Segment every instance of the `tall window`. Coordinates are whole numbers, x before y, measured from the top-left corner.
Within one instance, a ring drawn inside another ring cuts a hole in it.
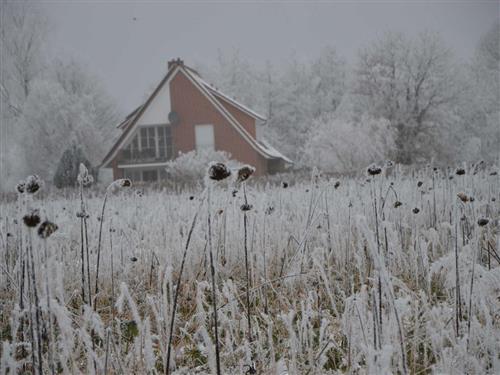
[[[207,125],[195,125],[195,136],[196,150],[215,150],[214,133],[213,125]]]
[[[146,160],[152,161],[159,160],[172,159],[173,153],[171,131],[170,126],[166,126],[156,126],[140,127],[137,133],[123,151],[124,159],[129,160],[145,161]]]

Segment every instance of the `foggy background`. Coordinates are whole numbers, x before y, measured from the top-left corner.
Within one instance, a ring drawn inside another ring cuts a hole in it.
[[[329,173],[354,173],[370,163],[390,160],[407,165],[437,164],[449,167],[464,161],[484,161],[498,163],[500,145],[499,20],[499,2],[451,2],[271,2],[145,2],[53,2],[7,1],[1,3],[1,190],[8,190],[20,177],[36,172],[49,182],[62,167],[64,150],[82,155],[97,168],[117,135],[116,124],[141,104],[166,72],[168,60],[179,56],[217,87],[269,118],[261,132],[275,147],[294,160],[297,170],[316,166]]]

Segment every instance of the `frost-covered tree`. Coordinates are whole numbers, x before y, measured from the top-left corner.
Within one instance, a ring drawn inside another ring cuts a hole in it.
[[[25,102],[31,90],[33,82],[44,72],[44,58],[43,54],[48,28],[48,23],[44,14],[34,2],[21,1],[0,1],[0,138],[0,174],[2,178],[0,189],[8,190],[22,175],[20,168],[20,162],[23,158],[23,152],[13,140],[18,132],[19,128],[17,123],[22,115]]]
[[[63,150],[74,144],[78,145],[84,153],[90,157],[90,161],[94,166],[98,163],[112,141],[113,126],[118,120],[114,104],[105,93],[97,80],[76,63],[66,63],[58,62],[53,64],[53,71],[45,77],[34,82],[25,104],[22,115],[18,121],[19,130],[16,142],[23,151],[27,172],[33,173],[33,169],[44,178],[48,180],[52,179]]]
[[[308,135],[304,148],[305,162],[310,165],[316,166],[325,171],[339,173],[353,173],[361,170],[367,165],[374,162],[380,162],[390,157],[390,153],[394,146],[393,131],[388,120],[382,119],[377,119],[364,115],[358,121],[349,116],[344,116],[336,114],[328,114],[319,119],[315,120]]]
[[[480,156],[485,159],[490,160],[494,160],[500,158],[500,63],[500,22],[497,20],[486,34],[482,36],[478,45],[475,56],[470,67],[470,74],[472,89],[469,94],[470,103],[473,105],[473,109],[469,113],[468,121],[474,123],[473,131],[475,136],[481,140],[480,145]]]
[[[58,165],[53,179],[54,185],[58,188],[71,187],[75,187],[77,183],[77,179],[79,172],[79,167],[82,163],[93,176],[95,182],[96,176],[97,178],[95,171],[90,162],[86,157],[81,149],[75,143],[64,151]]]
[[[430,150],[439,150],[438,143],[445,140],[439,138],[440,132],[439,126],[449,108],[455,105],[460,95],[460,86],[457,81],[457,67],[453,60],[451,52],[444,44],[438,35],[425,32],[420,34],[415,39],[410,39],[399,33],[388,33],[382,38],[360,52],[355,75],[354,92],[358,95],[360,108],[376,117],[382,117],[390,121],[396,132],[397,161],[407,164],[428,159]]]

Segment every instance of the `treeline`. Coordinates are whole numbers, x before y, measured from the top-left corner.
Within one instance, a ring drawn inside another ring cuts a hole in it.
[[[292,56],[286,65],[278,67],[270,63],[261,68],[254,67],[237,51],[227,54],[220,53],[217,64],[210,66],[203,64],[198,68],[222,89],[248,105],[258,109],[269,119],[261,130],[265,137],[269,138],[285,153],[295,160],[298,167],[315,165],[325,170],[340,172],[352,171],[373,161],[389,159],[404,164],[427,163],[450,164],[458,161],[475,160],[495,161],[499,159],[500,141],[500,23],[496,22],[479,41],[473,58],[466,62],[457,59],[438,34],[424,32],[413,38],[401,33],[389,32],[360,50],[354,64],[350,65],[331,47],[325,48],[319,56],[304,62]]]
[[[36,3],[25,1],[1,1],[0,6],[0,53],[1,57],[0,72],[1,105],[0,164],[0,190],[9,192],[23,176],[37,173],[46,181],[54,181],[56,185],[67,185],[67,181],[75,181],[73,174],[65,179],[66,173],[60,169],[69,164],[78,166],[81,161],[95,166],[100,163],[100,159],[111,145],[116,125],[120,118],[114,102],[105,91],[99,81],[80,63],[46,55],[49,46],[48,35],[51,26],[46,16]],[[76,160],[68,160],[68,155],[77,156]]]

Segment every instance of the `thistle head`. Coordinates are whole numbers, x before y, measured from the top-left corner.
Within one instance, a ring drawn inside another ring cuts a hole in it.
[[[87,167],[82,163],[80,163],[79,169],[79,173],[77,177],[77,180],[80,185],[85,187],[90,186],[93,182],[94,181],[93,177],[88,171]]]
[[[246,180],[250,178],[253,173],[255,172],[255,168],[249,165],[245,165],[238,170],[237,175],[237,181],[240,182],[246,181]]]
[[[477,222],[479,226],[485,226],[489,223],[489,219],[484,217],[480,217],[482,218],[479,218]]]
[[[380,174],[382,172],[382,168],[374,164],[373,164],[367,168],[367,173],[372,176]]]
[[[39,176],[35,175],[31,175],[26,178],[26,180],[24,184],[24,191],[28,194],[35,194],[40,190],[43,185],[43,181]]]
[[[55,232],[58,228],[56,224],[46,220],[39,226],[38,230],[38,234],[40,238],[45,239],[47,238]]]
[[[23,216],[23,221],[26,226],[31,228],[35,227],[39,224],[41,220],[39,210],[35,209]]]
[[[208,177],[213,180],[218,181],[224,180],[225,179],[231,175],[231,171],[230,170],[224,163],[220,162],[215,162],[210,165],[208,169]]]

